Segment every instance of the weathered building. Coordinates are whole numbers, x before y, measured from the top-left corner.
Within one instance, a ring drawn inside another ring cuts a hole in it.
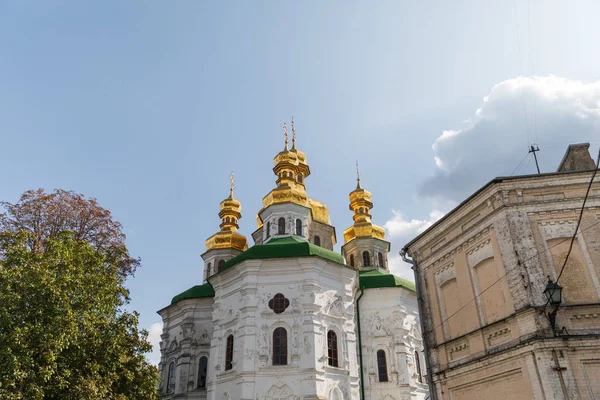
[[[600,399],[600,179],[596,179],[591,187],[568,261],[558,283],[562,288],[562,302],[556,306],[549,303],[544,293],[550,279],[556,281],[565,261],[582,208],[585,195],[595,170],[595,164],[588,151],[589,144],[570,145],[556,173],[496,178],[483,187],[406,246],[403,251],[413,258],[424,328],[423,336],[427,348],[435,399]]]

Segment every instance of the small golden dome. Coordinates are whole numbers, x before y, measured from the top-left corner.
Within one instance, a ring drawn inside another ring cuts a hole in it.
[[[349,193],[350,202],[349,207],[354,213],[353,217],[354,225],[344,231],[344,237],[346,243],[355,238],[362,237],[370,237],[380,239],[384,239],[385,232],[383,228],[372,223],[370,211],[373,207],[373,204],[371,200],[371,193],[361,187],[360,180],[360,173],[358,169],[358,161],[357,164],[357,184],[356,189]]]
[[[206,240],[206,246],[207,250],[218,249],[233,248],[244,252],[248,247],[246,238],[237,232],[239,228],[238,221],[242,217],[241,212],[241,203],[233,197],[234,180],[232,172],[230,179],[230,192],[229,197],[224,200],[220,203],[220,211],[218,215],[221,220],[220,231],[215,234]]]

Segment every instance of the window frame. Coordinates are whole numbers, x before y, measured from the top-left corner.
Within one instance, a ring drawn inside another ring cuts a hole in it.
[[[168,365],[167,372],[167,379],[166,392],[167,394],[174,393],[175,391],[176,382],[175,365],[175,361],[171,361]]]
[[[421,362],[420,358],[419,353],[416,349],[414,352],[415,360],[415,366],[417,371],[418,377],[418,381],[419,383],[423,383],[423,377],[421,367]]]
[[[327,333],[327,342],[328,366],[332,367],[339,368],[339,352],[337,334],[332,328]]]
[[[350,266],[354,267],[355,265],[355,259],[354,254],[350,254]]]
[[[362,254],[363,262],[363,267],[369,267],[371,266],[370,261],[371,256],[369,251],[368,250],[364,250]]]
[[[278,220],[278,235],[284,235],[286,234],[285,229],[285,225],[286,225],[284,217],[280,217]]]
[[[313,244],[318,245],[316,246],[321,246],[321,241],[319,236],[317,235],[315,235],[313,239]]]
[[[208,356],[206,355],[201,355],[198,364],[198,373],[197,388],[199,389],[206,390],[207,386],[207,380],[208,360]],[[202,361],[205,358],[206,362],[204,370],[204,375],[202,378]],[[202,379],[203,377],[203,385],[201,385]]]
[[[225,360],[225,371],[228,371],[233,369],[233,355],[234,339],[233,334],[229,334],[227,337],[226,341]]]
[[[383,268],[384,266],[384,258],[382,252],[378,252],[378,257],[379,267]]]
[[[295,235],[298,236],[303,236],[303,231],[302,220],[298,218],[295,221]]]
[[[274,329],[272,333],[272,366],[281,366],[288,365],[288,353],[287,355],[288,348],[288,333],[286,327],[280,326]]]
[[[389,382],[389,378],[387,364],[387,357],[385,349],[380,349],[376,351],[377,363],[377,370],[378,382]],[[384,378],[386,379],[382,379],[382,375]]]

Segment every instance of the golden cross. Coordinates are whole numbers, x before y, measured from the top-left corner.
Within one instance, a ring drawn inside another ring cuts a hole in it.
[[[234,172],[232,171],[229,177],[230,181],[230,196],[233,196],[233,190],[235,186]]]
[[[284,123],[283,130],[284,130],[285,142],[285,147],[287,150],[288,142],[288,132],[286,123]]]
[[[295,144],[296,138],[296,134],[294,120],[292,115],[291,125],[292,129],[292,143]]]

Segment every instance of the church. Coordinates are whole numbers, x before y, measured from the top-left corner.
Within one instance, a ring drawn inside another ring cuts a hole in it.
[[[220,229],[206,241],[206,251],[201,255],[204,262],[204,281],[173,297],[171,304],[158,311],[163,320],[159,390],[163,399],[258,400],[292,400],[319,399],[342,400],[392,400],[425,399],[428,393],[415,285],[390,273],[388,265],[389,242],[385,240],[385,230],[371,221],[371,193],[362,187],[358,171],[356,188],[348,194],[354,222],[343,233],[344,241],[340,254],[334,251],[336,232],[330,221],[328,207],[307,196],[306,181],[311,173],[305,154],[296,147],[296,131],[292,120],[292,142],[289,148],[287,129],[284,125],[285,147],[274,158],[276,185],[263,199],[263,206],[257,215],[258,229],[251,234],[255,245],[249,247],[245,236],[238,232],[238,220],[242,217],[241,204],[234,196],[232,176],[229,196],[220,203]]]

